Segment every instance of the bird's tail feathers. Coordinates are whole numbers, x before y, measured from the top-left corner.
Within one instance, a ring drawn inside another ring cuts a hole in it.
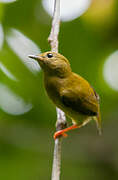
[[[99,135],[102,135],[101,124],[101,120],[100,107],[99,107],[98,111],[98,115],[94,118],[96,122]]]

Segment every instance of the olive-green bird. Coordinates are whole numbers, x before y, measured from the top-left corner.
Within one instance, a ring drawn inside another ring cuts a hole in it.
[[[44,84],[48,95],[55,105],[63,111],[68,116],[72,119],[73,126],[72,124],[72,126],[62,130],[58,131],[53,135],[55,139],[61,135],[63,136],[67,135],[64,133],[72,129],[79,128],[83,126],[88,123],[92,118],[96,121],[99,132],[101,135],[101,123],[100,112],[99,97],[95,91],[92,87],[85,79],[73,72],[72,72],[69,61],[62,55],[61,54],[49,51],[38,55],[29,55],[29,57],[34,59],[37,60],[44,72]]]

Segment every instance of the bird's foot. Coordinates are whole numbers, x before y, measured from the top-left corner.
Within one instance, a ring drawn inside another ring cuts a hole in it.
[[[64,130],[60,130],[56,132],[55,131],[54,138],[55,139],[61,137],[61,136],[65,137],[69,136],[67,134],[62,131]]]
[[[73,125],[69,127],[58,131],[54,134],[54,139],[61,137],[61,136],[65,137],[69,136],[64,132],[67,132],[74,129],[79,128],[82,126],[80,125],[81,126],[75,125]]]

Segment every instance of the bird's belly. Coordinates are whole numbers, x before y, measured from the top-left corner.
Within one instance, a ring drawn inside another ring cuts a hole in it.
[[[63,106],[58,107],[63,110],[67,116],[71,118],[73,123],[76,124],[80,125],[84,123],[83,122],[87,119],[88,119],[88,116],[86,115],[84,115],[79,112],[77,112],[73,110],[70,108],[66,107],[62,105]]]

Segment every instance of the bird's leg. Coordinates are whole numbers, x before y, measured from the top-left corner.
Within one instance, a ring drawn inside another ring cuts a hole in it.
[[[82,126],[80,125],[81,126],[77,125],[73,125],[69,127],[62,130],[57,131],[54,135],[54,139],[55,139],[61,136],[67,137],[67,135],[68,134],[64,133],[74,129],[79,128]]]

